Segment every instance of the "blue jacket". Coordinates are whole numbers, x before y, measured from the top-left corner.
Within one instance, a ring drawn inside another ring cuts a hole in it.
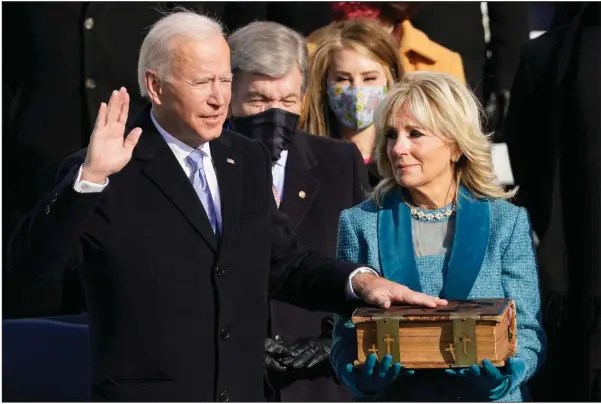
[[[529,398],[524,384],[533,375],[543,362],[546,345],[546,338],[540,322],[540,297],[537,267],[530,224],[527,211],[502,200],[485,201],[472,197],[464,187],[460,189],[454,235],[450,257],[440,256],[415,257],[413,246],[410,210],[400,199],[400,189],[389,192],[379,210],[372,199],[341,213],[339,225],[338,259],[367,265],[377,270],[386,278],[405,285],[414,290],[449,299],[512,298],[516,301],[517,319],[517,357],[526,363],[526,371],[521,384],[499,401],[522,401]],[[415,375],[401,381],[403,392],[395,400],[412,401],[466,400],[475,399],[481,401],[483,397],[471,395],[464,390],[475,390],[458,382],[456,377],[444,374],[444,370],[416,371]],[[357,396],[362,396],[347,379],[346,365],[356,359],[357,349],[355,329],[349,318],[338,317],[335,324],[332,353],[332,364],[338,376]]]

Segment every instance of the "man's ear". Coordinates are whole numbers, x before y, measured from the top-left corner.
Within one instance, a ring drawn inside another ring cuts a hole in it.
[[[157,72],[150,69],[145,71],[145,82],[148,93],[150,99],[154,104],[161,105],[162,86],[161,88],[162,83],[158,76]]]

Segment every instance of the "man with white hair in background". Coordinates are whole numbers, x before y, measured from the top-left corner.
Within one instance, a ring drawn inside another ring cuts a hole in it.
[[[232,85],[231,122],[233,130],[263,143],[270,152],[273,178],[273,190],[276,201],[280,200],[279,210],[287,215],[289,227],[297,234],[302,245],[327,257],[336,257],[338,221],[341,211],[363,202],[369,185],[361,154],[353,143],[305,133],[296,129],[309,78],[307,43],[300,34],[278,23],[261,21],[252,23],[234,32],[228,39],[231,55],[231,68],[235,78]],[[271,401],[352,401],[352,396],[335,379],[329,358],[331,343],[332,321],[330,313],[313,312],[282,302],[273,300],[270,305],[269,337],[266,342],[267,372],[266,400]]]
[[[123,401],[263,401],[264,348],[268,300],[271,296],[314,310],[350,312],[359,296],[369,303],[387,307],[395,301],[434,306],[447,303],[377,277],[370,269],[325,258],[301,248],[276,207],[272,192],[271,159],[264,145],[222,128],[231,98],[231,75],[229,49],[218,22],[191,12],[177,12],[164,17],[152,27],[141,47],[138,70],[140,90],[152,105],[140,112],[133,129],[126,127],[129,104],[127,90],[114,91],[108,104],[101,104],[89,147],[66,159],[58,173],[56,186],[20,224],[9,245],[7,261],[10,270],[50,277],[72,264],[80,268],[90,319],[93,373],[92,390],[94,400]]]

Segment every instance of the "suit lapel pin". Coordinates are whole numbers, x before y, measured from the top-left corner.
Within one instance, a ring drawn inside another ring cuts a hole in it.
[[[226,159],[227,163],[232,164],[233,164],[234,166],[235,162],[233,159],[229,158]]]
[[[304,191],[300,191],[299,194],[298,194],[300,198],[304,199],[306,197],[306,193]]]

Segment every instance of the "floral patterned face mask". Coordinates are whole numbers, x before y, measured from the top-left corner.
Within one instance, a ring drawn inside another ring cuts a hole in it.
[[[369,126],[373,123],[375,109],[384,98],[387,91],[387,85],[375,86],[343,86],[328,83],[327,88],[328,104],[336,116],[339,122],[350,128],[357,130],[362,130]]]

